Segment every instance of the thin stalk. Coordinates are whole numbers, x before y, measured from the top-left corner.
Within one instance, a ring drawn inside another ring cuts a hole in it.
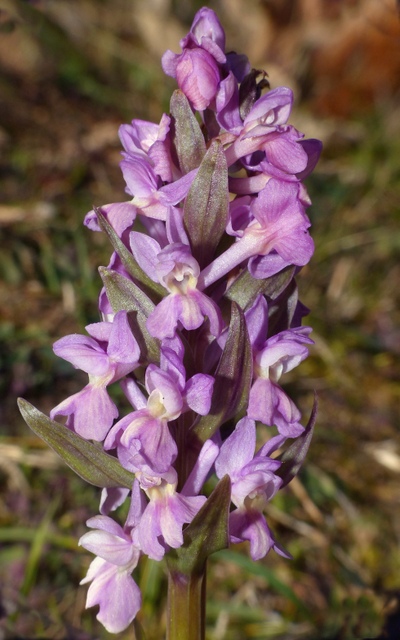
[[[206,564],[204,564],[204,571],[186,575],[175,570],[170,570],[168,577],[167,633],[167,640],[205,640],[205,611],[206,589]]]

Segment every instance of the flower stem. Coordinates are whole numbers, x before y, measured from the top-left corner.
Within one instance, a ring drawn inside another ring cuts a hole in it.
[[[168,577],[167,640],[204,640],[205,636],[205,609],[206,587],[206,566],[204,563],[204,571],[186,575],[175,570],[170,570]]]

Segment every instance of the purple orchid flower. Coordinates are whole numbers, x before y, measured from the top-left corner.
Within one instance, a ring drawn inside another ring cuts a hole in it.
[[[121,161],[120,165],[127,186],[126,190],[129,195],[133,196],[131,204],[135,206],[142,215],[147,216],[161,220],[166,220],[169,208],[177,204],[187,195],[197,170],[193,170],[173,183],[169,184],[163,185],[160,177],[156,174],[154,169],[148,160],[139,156],[127,156],[125,160]]]
[[[81,584],[91,583],[87,594],[86,607],[99,606],[99,612],[96,617],[110,633],[118,633],[124,630],[134,619],[141,606],[141,593],[131,574],[136,567],[142,551],[133,541],[131,532],[126,530],[110,518],[106,516],[99,516],[88,519],[87,525],[95,529],[83,535],[78,543],[98,556],[90,564],[86,577],[82,580]]]
[[[225,32],[215,12],[207,7],[203,7],[198,11],[194,17],[189,34],[182,39],[180,43],[182,49],[189,48],[193,48],[199,46],[210,52],[218,62],[225,62]]]
[[[313,170],[320,156],[322,146],[319,140],[303,140],[304,135],[291,126],[287,124],[293,101],[292,91],[284,86],[270,91],[258,99],[250,110],[243,122],[239,114],[238,94],[234,79],[228,77],[221,83],[217,101],[217,117],[219,122],[232,136],[226,136],[226,143],[232,142],[226,149],[226,158],[229,166],[233,165],[239,160],[253,175],[247,178],[230,178],[230,189],[238,194],[259,192],[265,185],[262,178],[272,177],[287,181],[298,181],[304,179]],[[258,171],[260,175],[253,174]]]
[[[180,493],[176,491],[178,477],[176,471],[172,468],[162,477],[149,477],[139,471],[136,475],[141,487],[150,500],[145,510],[135,533],[139,545],[142,551],[152,558],[157,560],[161,559],[169,547],[178,548],[182,545],[183,539],[182,526],[191,522],[206,500],[205,496],[199,496],[201,489],[209,474],[219,452],[218,446],[212,440],[207,440],[201,449],[193,469]]]
[[[279,87],[268,92],[256,101],[246,117],[243,121],[241,126],[229,131],[236,136],[235,142],[227,149],[226,154],[228,165],[231,165],[239,159],[252,153],[261,148],[270,135],[286,131],[286,128],[280,130],[280,127],[285,126],[290,115],[293,102],[293,93],[288,87]]]
[[[239,102],[238,85],[252,69],[246,55],[233,52],[225,53],[225,33],[215,13],[210,9],[204,7],[196,14],[189,34],[181,40],[182,54],[175,54],[169,50],[163,55],[162,62],[163,69],[166,74],[176,79],[179,87],[189,99],[194,109],[201,111],[208,107],[216,112],[217,118],[221,127],[229,131],[233,128],[238,128],[242,123],[239,114]]]
[[[135,206],[130,202],[123,202],[104,205],[100,208],[101,213],[103,214],[114,229],[119,237],[122,237],[125,231],[129,228],[131,228],[136,218],[137,210]],[[95,211],[93,209],[85,215],[84,223],[89,229],[100,232],[101,228]]]
[[[254,200],[254,196],[245,195],[245,196],[238,197],[231,201],[230,208],[229,221],[226,230],[228,234],[239,238],[243,236],[246,229],[254,219],[251,212],[251,206]],[[274,248],[271,252],[266,255],[252,256],[248,262],[248,270],[255,279],[262,279],[267,278],[279,272],[292,263],[280,256]]]
[[[299,327],[281,332],[264,341],[263,336],[267,333],[268,317],[268,306],[264,297],[260,296],[250,310],[246,314],[246,320],[253,351],[253,383],[250,391],[247,415],[254,420],[258,420],[269,426],[275,425],[283,436],[291,438],[298,436],[305,430],[300,423],[301,415],[295,404],[277,383],[283,374],[298,366],[308,355],[307,345],[313,344],[312,340],[308,337],[311,331],[311,327]]]
[[[167,481],[165,478],[144,476],[139,472],[137,476],[141,485],[149,499],[149,503],[146,507],[135,532],[135,538],[143,552],[153,559],[161,560],[168,548],[179,548],[183,543],[183,537],[182,528],[184,524],[190,523],[206,500],[206,496],[190,496],[181,494],[176,491],[178,478],[175,469],[170,469]]]
[[[114,425],[107,437],[104,445],[106,449],[117,448],[118,456],[124,467],[134,472],[141,471],[152,476],[160,476],[169,470],[177,455],[177,445],[169,430],[168,423],[177,419],[182,413],[191,410],[201,415],[206,415],[210,408],[214,379],[206,374],[196,374],[186,382],[183,364],[178,355],[170,349],[163,349],[161,363],[163,369],[154,365],[148,365],[146,372],[145,383],[148,394],[147,405],[127,415]]]
[[[115,316],[113,322],[102,322],[93,324],[86,327],[90,337],[74,334],[62,338],[55,343],[53,348],[56,354],[89,374],[89,382],[84,389],[63,401],[51,411],[51,418],[58,416],[67,416],[66,426],[86,438],[102,441],[112,425],[114,419],[118,418],[118,409],[107,393],[106,387],[131,372],[139,365],[140,351],[138,344],[131,331],[126,311],[120,311]]]
[[[182,327],[188,330],[194,330],[202,325],[207,316],[211,334],[217,336],[221,333],[223,326],[222,314],[213,300],[197,289],[197,281],[200,271],[199,265],[190,252],[190,248],[182,243],[175,243],[168,245],[162,249],[155,240],[137,232],[131,232],[131,247],[136,260],[151,278],[165,287],[169,293],[156,307],[147,320],[147,327],[151,335],[159,339],[172,338],[178,328]]]
[[[132,120],[131,124],[121,125],[119,132],[120,139],[126,152],[124,156],[129,159],[129,157],[140,157],[146,160],[150,160],[155,173],[163,182],[171,182],[180,178],[181,174],[179,170],[174,163],[171,154],[171,147],[170,132],[171,118],[164,113],[159,125],[149,122],[136,119]]]
[[[299,185],[292,183],[287,183],[271,178],[268,183],[252,201],[250,207],[253,218],[244,231],[240,239],[219,256],[202,271],[198,279],[198,288],[204,289],[243,262],[254,257],[268,255],[273,251],[277,252],[283,261],[296,265],[301,266],[307,263],[311,257],[314,247],[313,241],[308,232],[310,223],[304,211],[304,207],[299,198]]]
[[[246,540],[250,542],[250,554],[254,561],[265,556],[272,547],[281,554],[281,548],[277,546],[261,511],[276,493],[283,482],[275,473],[281,463],[267,455],[283,444],[285,437],[280,437],[270,440],[268,449],[264,447],[255,455],[256,436],[255,421],[243,417],[238,423],[234,431],[223,443],[215,463],[217,477],[222,478],[226,473],[230,476],[232,484],[231,500],[237,508],[230,513],[230,534],[232,542],[240,542]]]
[[[180,89],[184,92],[194,109],[201,111],[208,107],[215,97],[221,80],[221,66],[226,62],[225,49],[225,34],[215,13],[210,9],[204,7],[196,14],[190,32],[180,43],[183,50],[181,54],[175,54],[169,50],[162,56],[162,66],[165,73],[176,79]]]
[[[87,525],[94,530],[83,535],[79,540],[79,544],[98,556],[92,561],[86,576],[80,584],[91,582],[87,596],[86,607],[99,605],[99,612],[97,618],[110,633],[118,633],[122,631],[132,622],[141,606],[141,593],[131,574],[136,567],[142,551],[134,539],[135,531],[146,507],[145,497],[141,491],[137,480],[135,480],[132,489],[131,504],[124,528],[107,516],[102,515],[91,518],[87,521]]]
[[[179,58],[176,64],[175,71],[175,77],[179,87],[187,97],[195,110],[202,111],[208,107],[215,96],[220,82],[220,70],[213,56],[204,49],[199,48],[195,49],[186,49]]]

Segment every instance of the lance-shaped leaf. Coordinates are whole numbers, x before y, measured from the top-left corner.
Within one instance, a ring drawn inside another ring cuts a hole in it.
[[[158,341],[149,334],[146,325],[146,320],[155,307],[153,303],[141,289],[137,285],[120,274],[104,267],[100,267],[99,271],[105,287],[107,295],[114,312],[116,313],[121,310],[130,311],[130,322],[134,336],[138,342],[141,352],[141,361],[146,362],[159,362],[160,351]]]
[[[315,395],[313,407],[308,423],[303,433],[299,436],[296,439],[284,453],[280,456],[278,458],[282,463],[280,467],[275,473],[282,478],[283,482],[282,487],[286,486],[298,473],[307,454],[311,441],[316,420],[318,404],[316,395]]]
[[[170,110],[174,120],[174,142],[178,158],[180,169],[184,175],[197,168],[200,164],[206,151],[205,141],[198,122],[184,93],[180,90],[175,90],[171,98],[170,105]]]
[[[210,411],[206,416],[202,416],[193,428],[193,432],[201,442],[211,437],[221,425],[236,415],[239,419],[246,408],[252,379],[252,351],[243,311],[237,304],[233,303],[230,323],[227,340],[217,368]]]
[[[274,300],[281,295],[292,279],[296,268],[293,266],[288,266],[277,274],[265,279],[257,279],[253,278],[247,269],[244,269],[227,291],[223,297],[229,300],[237,302],[244,311],[250,308],[260,294],[265,295],[270,299]]]
[[[131,276],[148,290],[154,293],[158,297],[163,297],[165,294],[165,289],[159,284],[154,282],[139,265],[132,254],[127,248],[106,218],[103,214],[100,208],[95,207],[94,210],[98,219],[99,224],[101,228],[107,235],[112,245],[114,250],[120,258],[123,265],[126,270]]]
[[[213,141],[202,162],[186,198],[184,206],[184,224],[190,240],[193,255],[199,263],[201,269],[211,262],[219,242],[225,230],[228,218],[228,209],[229,201],[227,164],[221,143],[217,141]]]
[[[231,499],[231,484],[230,479],[227,475],[223,477],[188,527],[183,531],[184,543],[180,548],[171,550],[166,556],[169,569],[185,575],[191,575],[202,572],[207,558],[213,553],[229,547],[228,519]]]
[[[18,405],[22,415],[28,426],[58,454],[74,472],[87,482],[98,487],[122,487],[131,488],[135,478],[134,474],[124,469],[116,458],[106,453],[98,446],[86,440],[63,425],[52,420],[42,413],[26,400],[19,398]]]

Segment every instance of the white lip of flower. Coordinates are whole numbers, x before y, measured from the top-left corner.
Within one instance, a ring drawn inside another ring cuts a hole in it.
[[[277,363],[273,365],[270,369],[270,379],[274,382],[278,382],[281,377],[281,376],[284,371],[284,363],[280,361],[277,362]]]
[[[147,403],[147,407],[149,411],[154,418],[163,418],[167,415],[166,409],[164,405],[164,397],[158,389],[154,389],[150,394]]]
[[[273,110],[271,110],[260,119],[260,122],[263,124],[267,125],[271,125],[274,123],[275,119],[275,114]]]
[[[164,283],[167,289],[172,293],[176,293],[185,295],[189,290],[196,289],[198,279],[194,272],[192,267],[182,263],[177,263],[172,271],[164,279]]]
[[[89,384],[93,387],[103,387],[108,385],[112,379],[114,375],[114,370],[112,370],[106,374],[102,376],[98,376],[90,374],[88,374],[89,382]]]
[[[180,415],[181,411],[179,410],[172,414],[168,412],[164,404],[164,397],[159,389],[154,389],[150,394],[147,401],[147,407],[150,413],[153,417],[158,419],[171,421],[176,419]]]
[[[149,206],[149,196],[146,197],[134,196],[131,201],[131,203],[139,209],[143,209]]]
[[[169,483],[162,479],[160,483],[146,489],[146,493],[151,500],[164,500],[171,496],[175,494],[176,490],[177,483]]]
[[[260,511],[264,509],[268,501],[265,493],[261,488],[250,493],[244,500],[244,506],[248,509],[254,509]]]
[[[254,375],[258,378],[268,379],[275,383],[277,383],[281,377],[281,376],[284,371],[284,363],[280,361],[277,362],[271,366],[267,367],[262,367],[259,363],[256,358],[254,365]]]

